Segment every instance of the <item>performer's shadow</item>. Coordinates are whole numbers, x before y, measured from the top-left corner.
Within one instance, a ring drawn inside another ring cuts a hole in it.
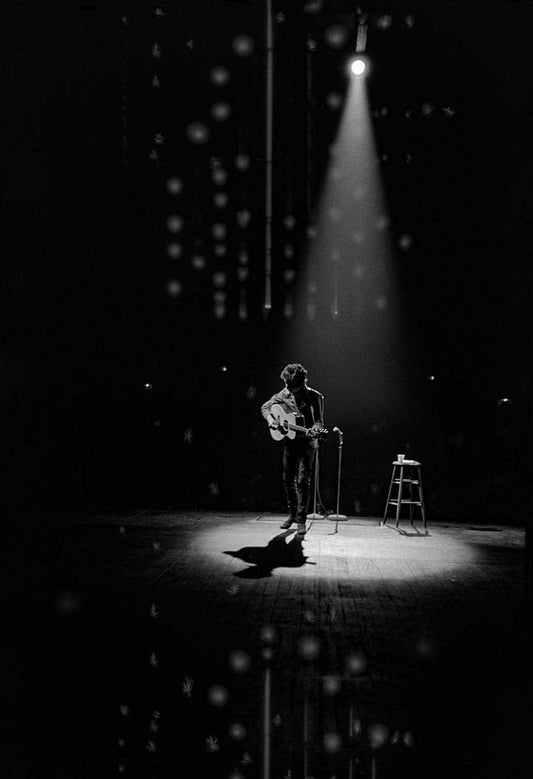
[[[308,564],[315,565],[316,563],[308,562],[307,557],[303,555],[302,537],[295,535],[287,544],[285,540],[291,533],[290,529],[274,537],[266,547],[244,547],[235,551],[225,551],[224,553],[250,564],[249,567],[235,573],[234,576],[247,579],[256,579],[271,576],[273,570],[282,567],[297,568]]]

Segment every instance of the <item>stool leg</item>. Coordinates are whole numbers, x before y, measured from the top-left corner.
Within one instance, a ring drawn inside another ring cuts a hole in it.
[[[419,465],[417,469],[418,471],[418,480],[419,498],[421,505],[421,510],[423,521],[423,525],[425,529],[427,527],[425,507],[422,484],[421,473],[421,469]]]
[[[398,494],[398,498],[396,516],[396,529],[399,525],[400,516],[403,484],[403,472],[404,466],[400,465],[399,487]]]
[[[385,509],[383,521],[383,525],[385,525],[387,520],[387,515],[389,503],[395,476],[396,466],[393,466],[393,468],[391,480],[388,493]]]
[[[413,526],[414,528],[413,515],[413,503],[412,505],[414,491],[412,482],[410,482],[409,485],[409,500],[411,501],[409,505],[410,522],[411,526]]]

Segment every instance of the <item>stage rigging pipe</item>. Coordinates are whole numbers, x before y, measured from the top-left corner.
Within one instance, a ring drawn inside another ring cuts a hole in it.
[[[273,35],[272,0],[266,0],[266,117],[265,140],[265,285],[264,308],[266,312],[272,308],[271,280],[272,276],[272,160],[273,138]]]
[[[306,59],[307,65],[307,137],[307,168],[306,205],[307,217],[310,221],[312,197],[313,197],[312,172],[312,167],[313,163],[312,158],[314,151],[312,103],[312,53],[310,45],[307,49],[307,55]]]

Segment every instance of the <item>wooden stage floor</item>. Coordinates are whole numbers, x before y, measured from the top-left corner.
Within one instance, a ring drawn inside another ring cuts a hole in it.
[[[304,540],[279,528],[280,516],[248,513],[188,513],[144,511],[46,519],[34,517],[20,539],[11,650],[16,657],[15,672],[7,682],[5,777],[73,777],[222,777],[230,779],[430,777],[496,779],[522,776],[525,726],[525,613],[526,591],[525,534],[520,526],[429,522],[427,535],[420,524],[381,527],[377,518],[352,518],[344,522],[310,520]]]

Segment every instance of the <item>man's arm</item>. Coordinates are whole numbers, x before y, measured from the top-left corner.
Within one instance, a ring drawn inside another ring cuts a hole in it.
[[[281,392],[274,395],[261,406],[261,411],[262,415],[268,423],[270,427],[277,427],[277,423],[270,411],[274,404],[283,402],[283,393]]]

